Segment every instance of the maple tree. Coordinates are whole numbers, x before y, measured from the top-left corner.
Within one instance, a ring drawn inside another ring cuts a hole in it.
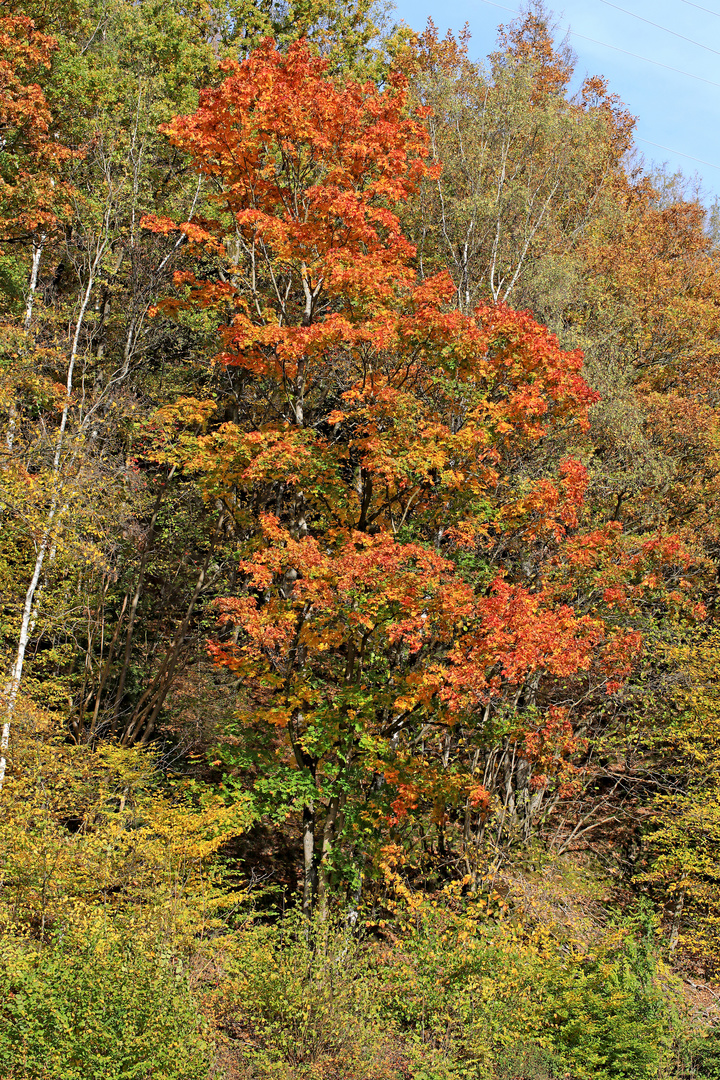
[[[627,603],[621,569],[597,606],[577,612],[572,567],[593,568],[597,583],[614,532],[582,534],[580,522],[586,479],[584,467],[571,457],[547,460],[542,443],[583,433],[595,395],[581,379],[581,355],[567,353],[531,318],[498,304],[465,316],[453,307],[455,288],[445,272],[419,280],[395,210],[430,172],[421,113],[407,115],[405,84],[398,76],[381,92],[369,84],[335,85],[302,42],[282,54],[268,41],[241,64],[225,64],[225,82],[203,93],[197,113],[174,119],[165,131],[214,182],[216,215],[184,224],[148,217],[145,226],[161,233],[177,231],[222,266],[221,274],[177,273],[174,311],[202,307],[223,314],[221,363],[228,372],[242,416],[199,436],[186,425],[208,424],[216,403],[183,398],[157,415],[152,455],[196,473],[208,499],[222,500],[241,539],[241,594],[219,601],[226,634],[213,648],[217,660],[241,675],[244,694],[236,743],[265,743],[263,768],[278,771],[273,797],[283,790],[288,806],[302,806],[305,860],[304,907],[309,912],[316,889],[325,890],[339,833],[374,829],[384,813],[397,823],[432,787],[486,815],[491,796],[466,762],[442,769],[443,747],[465,725],[474,751],[488,742],[492,712],[534,710],[539,686],[590,672],[612,689],[628,670],[627,653],[637,646],[637,633],[605,625],[602,609]],[[632,555],[631,566],[656,565],[656,585],[678,550],[659,541]]]
[[[52,52],[57,46],[55,39],[38,31],[32,19],[21,14],[0,17],[0,86],[2,90],[0,109],[0,137],[3,143],[0,158],[0,244],[28,244],[36,233],[48,233],[57,224],[58,214],[67,198],[67,191],[58,176],[62,162],[67,159],[68,151],[53,135],[51,115],[41,87],[32,78],[40,69],[49,67]]]

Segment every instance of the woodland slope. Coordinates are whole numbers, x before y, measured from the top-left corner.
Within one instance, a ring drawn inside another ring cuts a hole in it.
[[[0,645],[4,662],[0,775],[0,1075],[8,1080],[270,1080],[608,1080],[720,1076],[716,981],[720,940],[720,631],[716,622],[720,549],[720,236],[717,212],[684,177],[646,171],[633,146],[634,119],[599,75],[571,93],[574,57],[540,4],[504,28],[485,63],[471,61],[469,39],[394,26],[376,3],[130,0],[31,1],[0,7]]]

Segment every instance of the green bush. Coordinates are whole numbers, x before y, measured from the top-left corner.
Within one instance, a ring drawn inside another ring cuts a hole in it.
[[[561,981],[552,980],[548,988],[548,1020],[553,1026],[553,1045],[561,1059],[567,1062],[574,1076],[603,1080],[649,1080],[662,1074],[671,1064],[675,1024],[675,996],[662,986],[656,957],[629,935],[605,946],[594,959],[585,959]]]
[[[145,941],[132,942],[116,937],[59,934],[48,944],[40,946],[35,942],[4,937],[0,965],[0,1075],[5,1080],[187,1080],[204,1080],[208,1075],[210,1050],[184,974]]]
[[[461,1076],[473,1080],[543,1080],[556,1075],[577,1080],[652,1080],[673,1068],[674,1043],[677,1032],[678,998],[657,954],[652,929],[636,918],[608,929],[592,951],[555,939],[544,931],[451,916],[447,911],[428,909],[403,948],[388,953],[385,998],[387,1012],[415,1044],[416,1080],[443,1080]]]
[[[687,1053],[686,1074],[698,1080],[720,1080],[720,1027],[710,1027],[703,1032],[695,1035],[689,1042],[686,1048]]]
[[[674,1053],[679,1034],[677,994],[658,956],[652,922],[638,917],[607,928],[592,948],[553,937],[551,933],[424,904],[415,911],[413,928],[402,935],[397,927],[391,943],[361,938],[342,926],[316,926],[311,934],[296,913],[271,926],[252,926],[226,939],[214,1007],[222,1029],[230,1034],[237,1074],[256,1080],[331,1080],[594,1080],[655,1080],[676,1070]]]

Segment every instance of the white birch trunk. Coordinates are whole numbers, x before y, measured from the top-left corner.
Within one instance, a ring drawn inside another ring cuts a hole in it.
[[[26,331],[30,328],[34,303],[39,275],[39,269],[46,237],[42,235],[37,242],[33,244],[33,253],[31,273],[26,303],[26,307],[23,326]]]
[[[26,308],[23,323],[23,327],[26,332],[30,329],[34,302],[36,293],[41,259],[46,238],[43,234],[33,246],[33,254],[30,279],[26,301]],[[9,423],[6,438],[6,444],[8,452],[11,456],[13,450],[17,421],[17,414],[14,402],[12,400],[9,407]],[[0,787],[2,782],[0,777]]]
[[[10,678],[4,688],[5,719],[0,740],[0,791],[4,780],[10,730],[22,677],[25,656],[32,628],[34,604],[43,564],[50,547],[60,499],[59,484],[60,466],[72,396],[74,372],[81,332],[99,264],[108,243],[105,239],[97,248],[91,267],[74,332],[66,385],[66,395],[55,447],[52,472],[53,494],[41,541],[37,551],[33,573],[26,593],[16,655]]]

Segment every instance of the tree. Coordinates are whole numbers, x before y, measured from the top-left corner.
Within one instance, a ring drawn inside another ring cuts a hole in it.
[[[185,235],[208,269],[175,274],[179,297],[165,305],[173,310],[213,309],[224,315],[222,363],[232,380],[231,419],[198,436],[222,404],[186,398],[159,412],[146,453],[197,474],[208,501],[220,500],[234,521],[241,551],[239,593],[220,602],[226,634],[213,648],[215,658],[240,675],[239,726],[223,756],[232,765],[235,744],[265,772],[256,789],[303,811],[304,910],[342,860],[335,848],[344,832],[346,856],[355,857],[382,820],[400,821],[419,799],[464,801],[483,818],[491,798],[476,774],[480,753],[493,740],[490,713],[514,715],[509,727],[522,740],[522,709],[562,727],[564,713],[553,704],[552,685],[563,678],[583,678],[594,666],[597,685],[617,683],[637,639],[621,625],[607,633],[597,605],[581,613],[573,608],[576,581],[590,571],[595,593],[609,571],[619,592],[613,532],[578,533],[586,479],[582,464],[546,451],[583,430],[595,395],[580,378],[581,355],[564,353],[546,330],[503,305],[479,308],[473,318],[453,310],[454,284],[444,272],[419,281],[412,265],[416,250],[402,237],[396,209],[429,173],[421,116],[406,112],[406,86],[395,76],[381,93],[372,84],[335,84],[302,42],[283,55],[268,41],[241,64],[226,64],[226,81],[202,94],[198,112],[172,120],[165,131],[215,185],[216,216],[180,225],[160,216],[146,219],[148,229]],[[632,567],[674,559],[662,543],[635,554]],[[448,755],[462,730],[465,757]],[[528,809],[531,753],[523,755]]]
[[[48,217],[27,219],[21,239],[32,251],[23,328],[8,327],[3,348],[2,396],[7,416],[3,512],[15,541],[7,553],[10,577],[26,583],[21,596],[11,588],[12,620],[6,634],[14,654],[5,693],[9,722],[34,631],[44,647],[35,665],[43,673],[48,704],[59,705],[48,685],[59,668],[79,675],[63,682],[71,729],[76,738],[96,737],[99,731],[124,727],[135,706],[125,698],[133,642],[132,597],[141,595],[146,558],[129,550],[128,534],[141,529],[154,495],[132,474],[127,435],[140,397],[152,381],[154,356],[163,337],[163,325],[146,325],[147,309],[167,282],[179,248],[137,230],[141,214],[162,202],[190,213],[201,194],[198,179],[184,182],[182,162],[166,158],[167,144],[157,133],[157,123],[196,101],[193,79],[207,83],[215,65],[214,50],[203,37],[204,19],[169,6],[147,5],[140,20],[137,7],[117,2],[93,13],[92,5],[61,5],[38,16],[53,21],[57,39],[32,30],[31,38],[45,44],[43,86],[30,87],[37,114],[33,139],[54,163],[58,177],[54,189],[63,191],[66,230],[51,229]],[[104,627],[126,614],[130,625],[115,655],[103,655]],[[84,662],[77,663],[77,634],[86,639]],[[69,577],[79,596],[67,595]],[[105,508],[96,498],[104,487]],[[17,64],[27,66],[26,48]],[[38,154],[36,184],[42,179]],[[185,609],[182,587],[177,607]],[[58,664],[51,676],[48,658]],[[25,192],[23,206],[34,206]]]
[[[573,68],[573,57],[567,46],[554,47],[551,19],[540,4],[502,31],[487,68],[469,60],[467,30],[457,39],[450,33],[441,40],[432,21],[405,58],[414,100],[429,108],[427,122],[433,159],[443,167],[425,178],[419,195],[402,216],[417,246],[422,267],[431,272],[444,264],[452,274],[461,311],[471,312],[480,298],[529,306],[546,322],[555,314],[553,300],[572,290],[577,243],[602,206],[604,192],[629,146],[634,122],[600,78],[586,80],[578,97],[568,100],[567,87]]]
[[[281,4],[271,0],[225,0],[214,7],[213,18],[231,57],[245,56],[260,45],[265,38],[272,37],[282,51],[301,38],[309,43],[312,51],[327,58],[334,74],[345,76],[350,75],[382,81],[395,54],[412,35],[409,29],[389,24],[389,8],[377,0],[354,0],[339,7],[328,0],[293,0]]]
[[[47,233],[56,226],[58,212],[67,194],[64,185],[56,184],[60,165],[67,160],[68,150],[52,136],[50,112],[42,88],[31,78],[50,65],[50,58],[58,43],[50,36],[39,32],[30,17],[18,15],[0,17],[0,86],[3,90],[0,108],[0,136],[2,140],[0,156],[0,244],[28,244],[37,233]]]

